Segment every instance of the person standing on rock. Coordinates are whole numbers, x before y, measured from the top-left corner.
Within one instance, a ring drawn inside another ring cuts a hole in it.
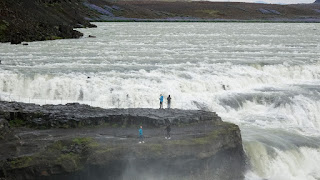
[[[171,105],[171,99],[170,94],[167,98],[167,109],[170,109]]]
[[[165,129],[167,133],[165,139],[171,139],[171,135],[170,134],[171,130],[171,126],[169,123]]]
[[[143,133],[142,126],[140,126],[139,133],[139,143],[145,143],[144,140]]]
[[[159,97],[160,101],[160,109],[163,109],[163,96],[164,95],[160,94],[160,99]]]

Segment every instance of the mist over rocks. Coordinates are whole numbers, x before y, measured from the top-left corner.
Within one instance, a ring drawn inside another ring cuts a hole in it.
[[[229,180],[234,179],[243,179],[243,174],[245,170],[245,157],[242,145],[241,133],[238,126],[230,123],[223,122],[219,116],[213,112],[194,110],[164,109],[102,109],[78,104],[56,105],[40,105],[11,102],[0,102],[0,120],[10,125],[10,131],[0,139],[0,179],[91,179],[95,180],[102,179],[211,179]],[[171,122],[172,132],[172,139],[168,140],[164,138],[164,126]],[[143,126],[146,143],[138,144],[138,128],[141,124]]]

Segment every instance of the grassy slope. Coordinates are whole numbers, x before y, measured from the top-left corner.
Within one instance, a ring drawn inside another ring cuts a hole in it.
[[[168,1],[170,2],[162,1],[120,1],[115,3],[117,5],[123,8],[124,10],[120,12],[116,12],[116,15],[131,18],[147,18],[152,19],[172,17],[184,17],[210,19],[218,19],[249,20],[296,19],[304,19],[309,18],[320,19],[320,13],[313,9],[320,9],[320,4],[291,5],[258,4],[252,3],[243,3],[221,2],[196,1],[192,2],[182,1]],[[261,9],[269,10],[280,13],[273,13],[269,11],[269,13],[262,13]]]

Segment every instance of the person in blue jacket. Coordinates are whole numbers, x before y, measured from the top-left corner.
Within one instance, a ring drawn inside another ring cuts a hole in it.
[[[160,94],[160,109],[163,109],[163,96],[164,95]]]
[[[143,133],[142,126],[140,126],[139,133],[139,143],[145,143],[144,140]]]

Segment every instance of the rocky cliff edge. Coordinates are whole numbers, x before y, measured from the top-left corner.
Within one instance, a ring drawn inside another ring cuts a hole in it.
[[[211,179],[220,180],[233,179],[243,179],[243,173],[245,169],[245,159],[239,126],[229,123],[223,122],[219,116],[213,112],[192,110],[164,109],[103,109],[77,104],[39,106],[34,104],[28,104],[12,102],[0,102],[0,142],[1,146],[0,153],[0,179],[60,179],[81,179],[85,180],[112,179]],[[138,129],[141,124],[144,130],[145,143],[138,144]],[[171,139],[165,139],[165,127],[167,123],[171,123]]]

